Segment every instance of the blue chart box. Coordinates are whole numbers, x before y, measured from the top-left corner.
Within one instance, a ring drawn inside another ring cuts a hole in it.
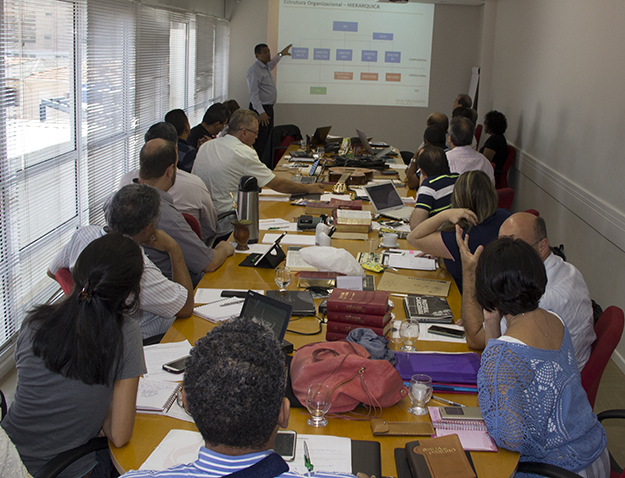
[[[330,49],[321,49],[315,48],[314,51],[313,59],[316,60],[330,60]]]
[[[366,62],[377,62],[377,58],[378,52],[374,50],[362,50],[361,59],[361,61]]]
[[[352,50],[348,49],[337,49],[336,52],[336,60],[339,61],[352,61]]]
[[[373,39],[376,40],[388,40],[392,41],[393,39],[393,34],[391,33],[375,33],[374,31],[373,35]]]
[[[292,59],[302,59],[307,60],[309,56],[309,48],[293,47],[292,50]]]
[[[385,54],[385,62],[388,63],[400,63],[401,61],[401,52],[386,51]]]
[[[357,32],[358,30],[358,23],[356,22],[350,22],[334,21],[333,24],[333,31],[338,31]]]

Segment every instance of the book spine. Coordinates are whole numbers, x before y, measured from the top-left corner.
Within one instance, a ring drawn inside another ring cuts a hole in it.
[[[366,328],[372,330],[376,335],[383,336],[384,334],[384,329],[377,327],[364,326],[356,324],[339,322],[335,321],[329,320],[327,324],[327,332],[338,333],[343,333],[347,335],[352,330],[359,328]]]
[[[345,340],[348,334],[347,333],[343,333],[331,332],[327,331],[326,334],[326,340],[328,341],[332,341]]]
[[[361,326],[374,327],[384,327],[390,320],[391,316],[390,312],[384,315],[356,314],[348,312],[343,312],[332,310],[328,310],[327,316],[329,321],[336,321],[346,323],[356,324]]]
[[[328,312],[332,311],[341,312],[347,312],[359,314],[374,315],[384,316],[388,310],[388,304],[387,302],[383,304],[359,303],[346,301],[342,301],[328,300]]]

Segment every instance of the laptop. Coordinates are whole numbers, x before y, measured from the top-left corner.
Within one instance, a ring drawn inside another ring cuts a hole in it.
[[[332,126],[328,126],[324,127],[320,127],[316,128],[315,132],[309,143],[312,146],[323,146],[330,130],[331,130]]]
[[[387,145],[386,147],[374,149],[367,139],[367,136],[364,131],[360,130],[356,127],[356,131],[360,139],[363,146],[367,152],[372,155],[377,159],[379,159],[383,156],[391,152],[393,147]]]
[[[252,320],[265,323],[273,330],[277,338],[282,344],[282,348],[285,353],[290,353],[293,349],[293,345],[284,339],[285,334],[292,314],[293,309],[291,305],[257,293],[248,289],[245,299],[239,318],[243,319]]]
[[[408,221],[414,209],[414,207],[404,205],[398,192],[392,182],[370,185],[364,187],[375,210],[379,214],[394,219]]]

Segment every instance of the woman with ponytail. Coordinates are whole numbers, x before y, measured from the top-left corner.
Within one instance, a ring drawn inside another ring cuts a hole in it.
[[[126,315],[138,307],[139,285],[143,269],[143,259],[139,246],[129,238],[112,232],[88,244],[80,255],[72,272],[75,285],[73,293],[60,302],[35,308],[23,323],[18,339],[15,354],[18,376],[15,400],[1,425],[15,444],[31,475],[60,452],[80,446],[99,434],[104,434],[118,447],[128,443],[133,430],[138,379],[146,370],[143,354],[141,332],[138,324]],[[77,461],[62,473],[60,477],[109,476],[105,466],[96,466],[95,453]]]

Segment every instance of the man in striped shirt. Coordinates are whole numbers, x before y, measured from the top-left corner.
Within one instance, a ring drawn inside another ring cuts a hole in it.
[[[430,145],[426,145],[420,151],[416,159],[418,168],[420,171],[420,184],[417,194],[417,198],[415,208],[410,218],[410,228],[412,230],[429,217],[433,216],[446,209],[450,208],[451,197],[455,183],[460,174],[450,172],[449,165],[444,151],[442,148]]]
[[[72,270],[78,257],[84,248],[92,241],[103,236],[110,230],[129,236],[140,245],[147,245],[165,252],[169,255],[172,265],[172,280],[167,279],[142,250],[144,269],[140,284],[139,309],[131,315],[139,324],[144,340],[162,336],[177,317],[189,317],[193,314],[194,298],[193,287],[180,246],[166,233],[156,228],[160,211],[160,197],[156,189],[147,185],[132,184],[123,187],[114,195],[107,209],[106,215],[108,226],[88,225],[76,230],[69,241],[54,258],[48,268],[48,275],[54,279],[57,272],[63,268]]]
[[[193,418],[205,442],[205,446],[200,448],[197,460],[187,465],[180,465],[161,471],[131,471],[122,476],[129,478],[151,477],[168,478],[192,477],[213,478],[226,476],[241,471],[237,476],[249,476],[271,478],[278,476],[295,478],[302,476],[289,471],[289,467],[280,456],[273,453],[274,440],[279,427],[287,428],[290,412],[290,401],[285,397],[286,381],[286,367],[281,345],[270,328],[250,320],[233,319],[219,325],[198,341],[186,363],[183,392],[184,407]],[[316,472],[308,475],[317,478],[355,478],[350,474]],[[314,470],[320,469],[321,465],[318,460]],[[359,473],[357,478],[368,478],[363,474]]]

